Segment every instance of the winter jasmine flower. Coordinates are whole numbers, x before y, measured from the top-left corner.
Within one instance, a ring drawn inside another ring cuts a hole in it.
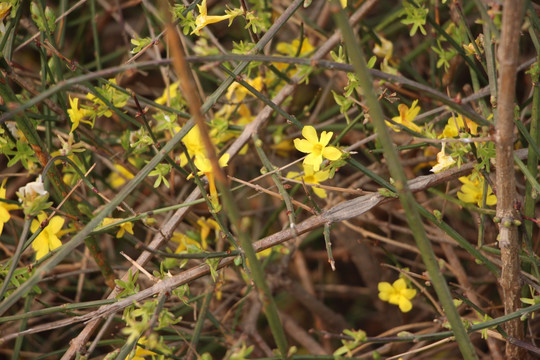
[[[48,193],[44,188],[44,185],[40,174],[36,180],[36,181],[28,183],[24,186],[19,188],[18,192],[19,196],[19,201],[22,202],[26,199],[32,199],[38,196],[42,196]]]
[[[93,126],[93,122],[84,118],[89,114],[89,111],[85,109],[79,108],[79,98],[72,99],[70,95],[69,97],[70,107],[67,111],[68,114],[72,123],[71,133],[79,126],[80,122],[82,122]]]
[[[53,216],[47,225],[42,230],[32,243],[32,247],[36,253],[36,260],[39,260],[50,252],[61,246],[62,244],[58,236],[64,224],[65,220],[59,216]],[[38,215],[37,221],[35,218],[32,222],[30,230],[34,233],[38,230],[41,225],[47,218],[46,213],[42,212]]]
[[[398,305],[401,311],[405,313],[412,309],[412,304],[410,300],[414,298],[416,294],[416,289],[409,289],[405,280],[400,278],[391,284],[387,282],[380,282],[378,285],[379,295],[378,295],[381,300],[386,301],[394,305]]]
[[[207,219],[203,217],[200,217],[197,221],[197,223],[201,228],[200,234],[201,238],[202,248],[206,250],[207,248],[207,239],[212,229],[214,230],[216,234],[216,239],[221,229],[220,229],[219,224],[214,220],[212,219]]]
[[[182,233],[174,232],[172,238],[171,236],[171,241],[175,242],[179,244],[176,250],[175,249],[175,254],[182,253],[186,251],[193,250],[198,250],[195,252],[200,252],[201,249],[202,251],[201,244],[200,245],[199,242]]]
[[[197,5],[200,15],[195,19],[196,28],[190,33],[193,34],[199,35],[200,30],[210,24],[220,22],[231,18],[230,14],[226,15],[216,16],[207,16],[207,9],[206,0],[202,0],[201,4]]]
[[[170,100],[176,98],[178,94],[179,82],[176,82],[165,89],[162,95],[154,101],[158,104],[164,105],[169,101],[170,103]]]
[[[437,154],[437,163],[430,171],[437,173],[448,168],[453,165],[456,161],[450,155],[446,155],[445,150],[445,144],[447,143],[443,143],[441,151]]]
[[[483,191],[484,187],[484,183],[485,179],[481,175],[477,174],[473,174],[468,177],[460,177],[459,179],[463,184],[460,190],[457,194],[457,197],[464,202],[469,203],[476,203],[480,208],[482,205]],[[486,205],[491,206],[496,204],[497,202],[496,196],[492,192],[491,188],[488,184],[487,190]]]
[[[393,121],[406,127],[416,132],[420,133],[423,130],[418,126],[413,121],[421,110],[421,108],[417,106],[418,100],[414,100],[412,104],[410,109],[406,104],[399,104],[398,108],[400,115],[392,118]],[[386,122],[388,126],[392,128],[396,132],[400,132],[401,128],[389,122]]]
[[[197,169],[199,170],[198,175],[200,176],[205,175],[208,180],[210,195],[210,199],[214,207],[217,208],[219,205],[218,195],[215,183],[215,179],[213,170],[212,165],[209,159],[205,156],[200,155],[195,158],[194,163]],[[221,156],[218,162],[220,167],[227,167],[230,156],[227,152]],[[188,179],[192,177],[194,175],[189,175]]]
[[[303,164],[312,166],[315,172],[319,171],[321,163],[323,162],[323,158],[333,161],[338,160],[342,154],[340,150],[331,146],[327,146],[334,132],[329,132],[323,131],[319,140],[316,130],[313,126],[305,126],[301,132],[305,139],[295,139],[294,144],[297,150],[308,154],[306,158],[304,159]]]
[[[302,178],[306,184],[315,184],[315,185],[327,180],[329,177],[329,170],[321,171],[314,171],[312,166],[308,165],[304,165],[304,175],[300,175],[300,173],[296,172],[290,172],[287,174],[287,178],[296,179]],[[327,196],[326,190],[318,187],[312,187],[313,192],[320,198],[326,198]]]
[[[118,164],[114,164],[115,171],[111,173],[108,180],[112,188],[117,189],[124,185],[126,181],[131,179],[135,176],[123,166]]]
[[[459,113],[459,115],[450,117],[442,133],[438,138],[456,138],[459,134],[460,130],[465,130],[472,135],[478,135],[478,124],[467,118],[464,119]]]
[[[1,200],[6,200],[6,190],[5,186],[8,179],[6,179],[8,178],[4,179],[0,187],[0,235],[1,235],[3,230],[4,224],[8,222],[10,220],[10,216],[9,211],[20,208],[17,204],[12,204],[2,201]]]
[[[120,238],[123,237],[126,232],[127,232],[133,235],[134,234],[133,229],[133,223],[131,222],[124,222],[117,225],[121,228],[117,231],[116,236],[116,238]],[[102,226],[104,227],[118,222],[124,220],[120,218],[104,218],[102,222]]]

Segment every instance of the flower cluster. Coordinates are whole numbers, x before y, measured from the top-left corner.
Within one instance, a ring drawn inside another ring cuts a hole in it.
[[[481,208],[484,195],[485,180],[482,175],[477,173],[473,173],[468,177],[460,177],[459,179],[463,184],[460,190],[457,194],[457,196],[462,202],[476,204]],[[497,203],[497,199],[492,190],[488,184],[487,189],[485,204],[489,206],[495,205]]]

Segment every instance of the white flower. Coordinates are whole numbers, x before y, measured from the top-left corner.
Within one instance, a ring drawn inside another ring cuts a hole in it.
[[[18,193],[19,197],[19,201],[22,203],[25,199],[29,200],[34,198],[39,195],[40,197],[49,193],[44,189],[44,185],[40,174],[36,180],[36,181],[28,183],[24,186],[19,188]]]
[[[437,173],[450,167],[456,163],[456,162],[450,155],[446,155],[445,150],[445,143],[443,143],[441,151],[437,154],[437,164],[429,171],[436,173]]]

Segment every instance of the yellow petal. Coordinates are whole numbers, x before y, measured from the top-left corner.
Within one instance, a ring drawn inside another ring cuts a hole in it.
[[[302,135],[306,138],[308,142],[312,144],[316,144],[318,143],[318,139],[316,131],[314,127],[307,125],[309,126],[304,126],[304,128],[302,130]]]
[[[224,20],[226,20],[230,18],[230,15],[223,15],[219,16],[207,16],[206,19],[206,24],[210,24],[220,22]]]
[[[32,243],[32,247],[36,253],[36,260],[38,260],[45,256],[49,251],[49,249],[47,237],[38,235],[34,240]]]
[[[326,193],[325,189],[320,188],[316,187],[312,187],[313,192],[314,192],[318,197],[323,199],[327,197],[327,193]]]
[[[321,171],[314,174],[314,177],[316,181],[320,183],[321,182],[326,181],[329,177],[329,171],[325,170],[326,171]]]
[[[402,295],[406,298],[410,300],[416,296],[416,289],[405,289],[403,290],[402,291]]]
[[[53,235],[48,237],[49,242],[48,247],[49,245],[49,251],[52,251],[60,247],[62,244],[60,240],[57,236]]]
[[[401,279],[396,280],[392,285],[396,291],[399,291],[407,288],[407,285],[404,279],[400,278]]]
[[[304,153],[311,153],[313,149],[313,144],[308,141],[309,140],[301,139],[294,139],[294,145],[297,150],[300,151]]]
[[[0,205],[0,223],[2,224],[7,222],[10,220],[10,216],[9,212],[5,208]],[[1,234],[1,229],[0,232]]]
[[[49,230],[52,234],[56,234],[60,231],[63,226],[65,221],[62,217],[58,216],[54,216],[50,221],[48,225]]]
[[[411,310],[412,308],[412,304],[410,301],[403,297],[401,297],[398,305],[399,305],[400,310],[404,313],[405,313]]]
[[[288,172],[287,176],[286,177],[290,179],[294,179],[299,177],[300,173],[298,172],[294,172],[295,171],[291,172]]]
[[[327,159],[333,161],[338,160],[341,156],[341,151],[334,147],[325,147],[323,150],[322,155]]]
[[[310,153],[304,160],[303,164],[312,166],[314,171],[319,171],[321,163],[322,163],[323,159],[324,158],[320,155],[316,155],[312,153]]]
[[[220,158],[218,162],[220,167],[226,167],[230,158],[230,154],[226,153],[224,153]]]
[[[321,134],[320,140],[320,144],[324,147],[329,143],[332,137],[333,133],[334,132],[329,132],[323,131]]]

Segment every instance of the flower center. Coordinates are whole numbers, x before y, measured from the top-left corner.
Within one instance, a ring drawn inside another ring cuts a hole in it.
[[[323,146],[319,143],[318,143],[313,146],[313,150],[312,152],[316,155],[321,155],[323,148]]]

